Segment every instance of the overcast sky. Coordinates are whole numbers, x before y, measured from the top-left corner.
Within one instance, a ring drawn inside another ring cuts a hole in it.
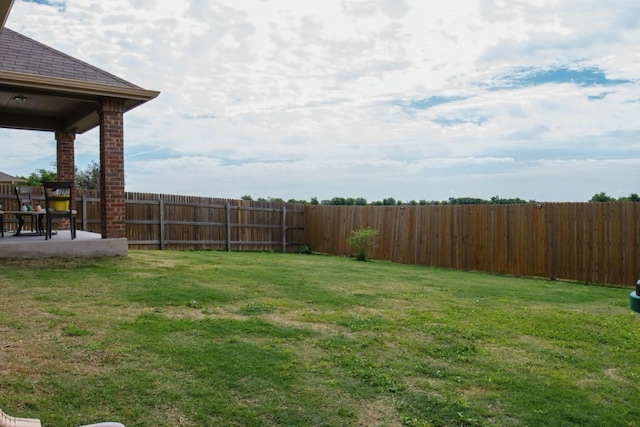
[[[516,197],[546,201],[586,201],[600,191],[616,198],[640,192],[640,3],[628,0],[446,0],[191,0],[16,0],[5,26],[147,89],[162,91],[159,97],[125,115],[125,167],[127,191],[239,198],[244,195],[290,199],[364,197],[370,202],[390,197],[401,200],[445,200],[451,197]],[[26,175],[55,161],[54,134],[0,130],[3,153],[0,170],[13,175]],[[97,128],[76,138],[76,163],[81,170],[100,157]],[[19,146],[5,141],[22,140]]]

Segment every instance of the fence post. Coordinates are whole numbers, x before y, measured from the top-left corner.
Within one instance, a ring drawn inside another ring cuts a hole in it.
[[[160,250],[164,250],[165,234],[165,228],[164,207],[164,202],[162,197],[160,197],[159,202],[160,216],[159,214],[160,222]]]
[[[230,205],[227,201],[225,205],[226,213],[226,233],[227,247],[227,251],[230,252],[231,250],[231,220],[230,209]]]
[[[282,208],[282,250],[284,254],[286,251],[286,206],[283,205]]]
[[[83,192],[82,197],[82,230],[85,231],[87,230],[87,223],[88,219],[87,210],[87,199],[86,194],[87,193]]]

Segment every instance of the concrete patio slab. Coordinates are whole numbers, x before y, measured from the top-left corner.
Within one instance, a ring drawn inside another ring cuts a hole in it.
[[[128,248],[127,239],[103,239],[101,234],[77,230],[77,238],[72,240],[68,230],[61,230],[51,238],[53,239],[45,240],[45,235],[39,236],[26,235],[16,236],[9,232],[5,232],[5,237],[0,239],[0,258],[35,258],[58,257],[100,257],[127,256]]]

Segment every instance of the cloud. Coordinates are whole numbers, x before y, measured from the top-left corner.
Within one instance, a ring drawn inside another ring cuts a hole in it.
[[[498,1],[488,0],[454,0],[436,4],[415,0],[329,0],[321,2],[234,0],[191,1],[117,0],[106,2],[16,1],[6,26],[141,86],[163,92],[158,98],[125,115],[125,166],[128,190],[158,192],[166,191],[229,197],[240,196],[298,198],[365,197],[369,199],[442,199],[466,196],[490,197],[495,195],[550,200],[587,200],[598,191],[630,193],[632,184],[625,184],[633,170],[629,163],[640,152],[637,107],[640,97],[639,8],[628,1],[570,3],[557,0]],[[9,148],[0,165],[0,171],[25,175],[39,167],[48,167],[55,156],[53,135],[2,130],[0,140],[21,139],[21,153]],[[98,159],[99,133],[95,130],[76,138],[78,166]],[[38,153],[38,157],[25,159],[24,152]]]

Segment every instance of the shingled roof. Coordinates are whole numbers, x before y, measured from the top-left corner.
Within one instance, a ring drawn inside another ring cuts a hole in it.
[[[5,173],[1,171],[0,172],[0,183],[13,183],[19,181],[19,179],[18,178]]]
[[[159,92],[144,89],[101,69],[79,60],[7,28],[0,28],[0,127],[52,131],[60,129],[73,129],[79,134],[87,131],[99,125],[98,108],[104,98],[120,99],[124,101],[124,110],[128,111],[158,96]]]
[[[37,75],[45,77],[51,77],[69,79],[80,81],[132,88],[140,88],[135,85],[105,71],[56,50],[5,27],[0,34],[0,70]]]

